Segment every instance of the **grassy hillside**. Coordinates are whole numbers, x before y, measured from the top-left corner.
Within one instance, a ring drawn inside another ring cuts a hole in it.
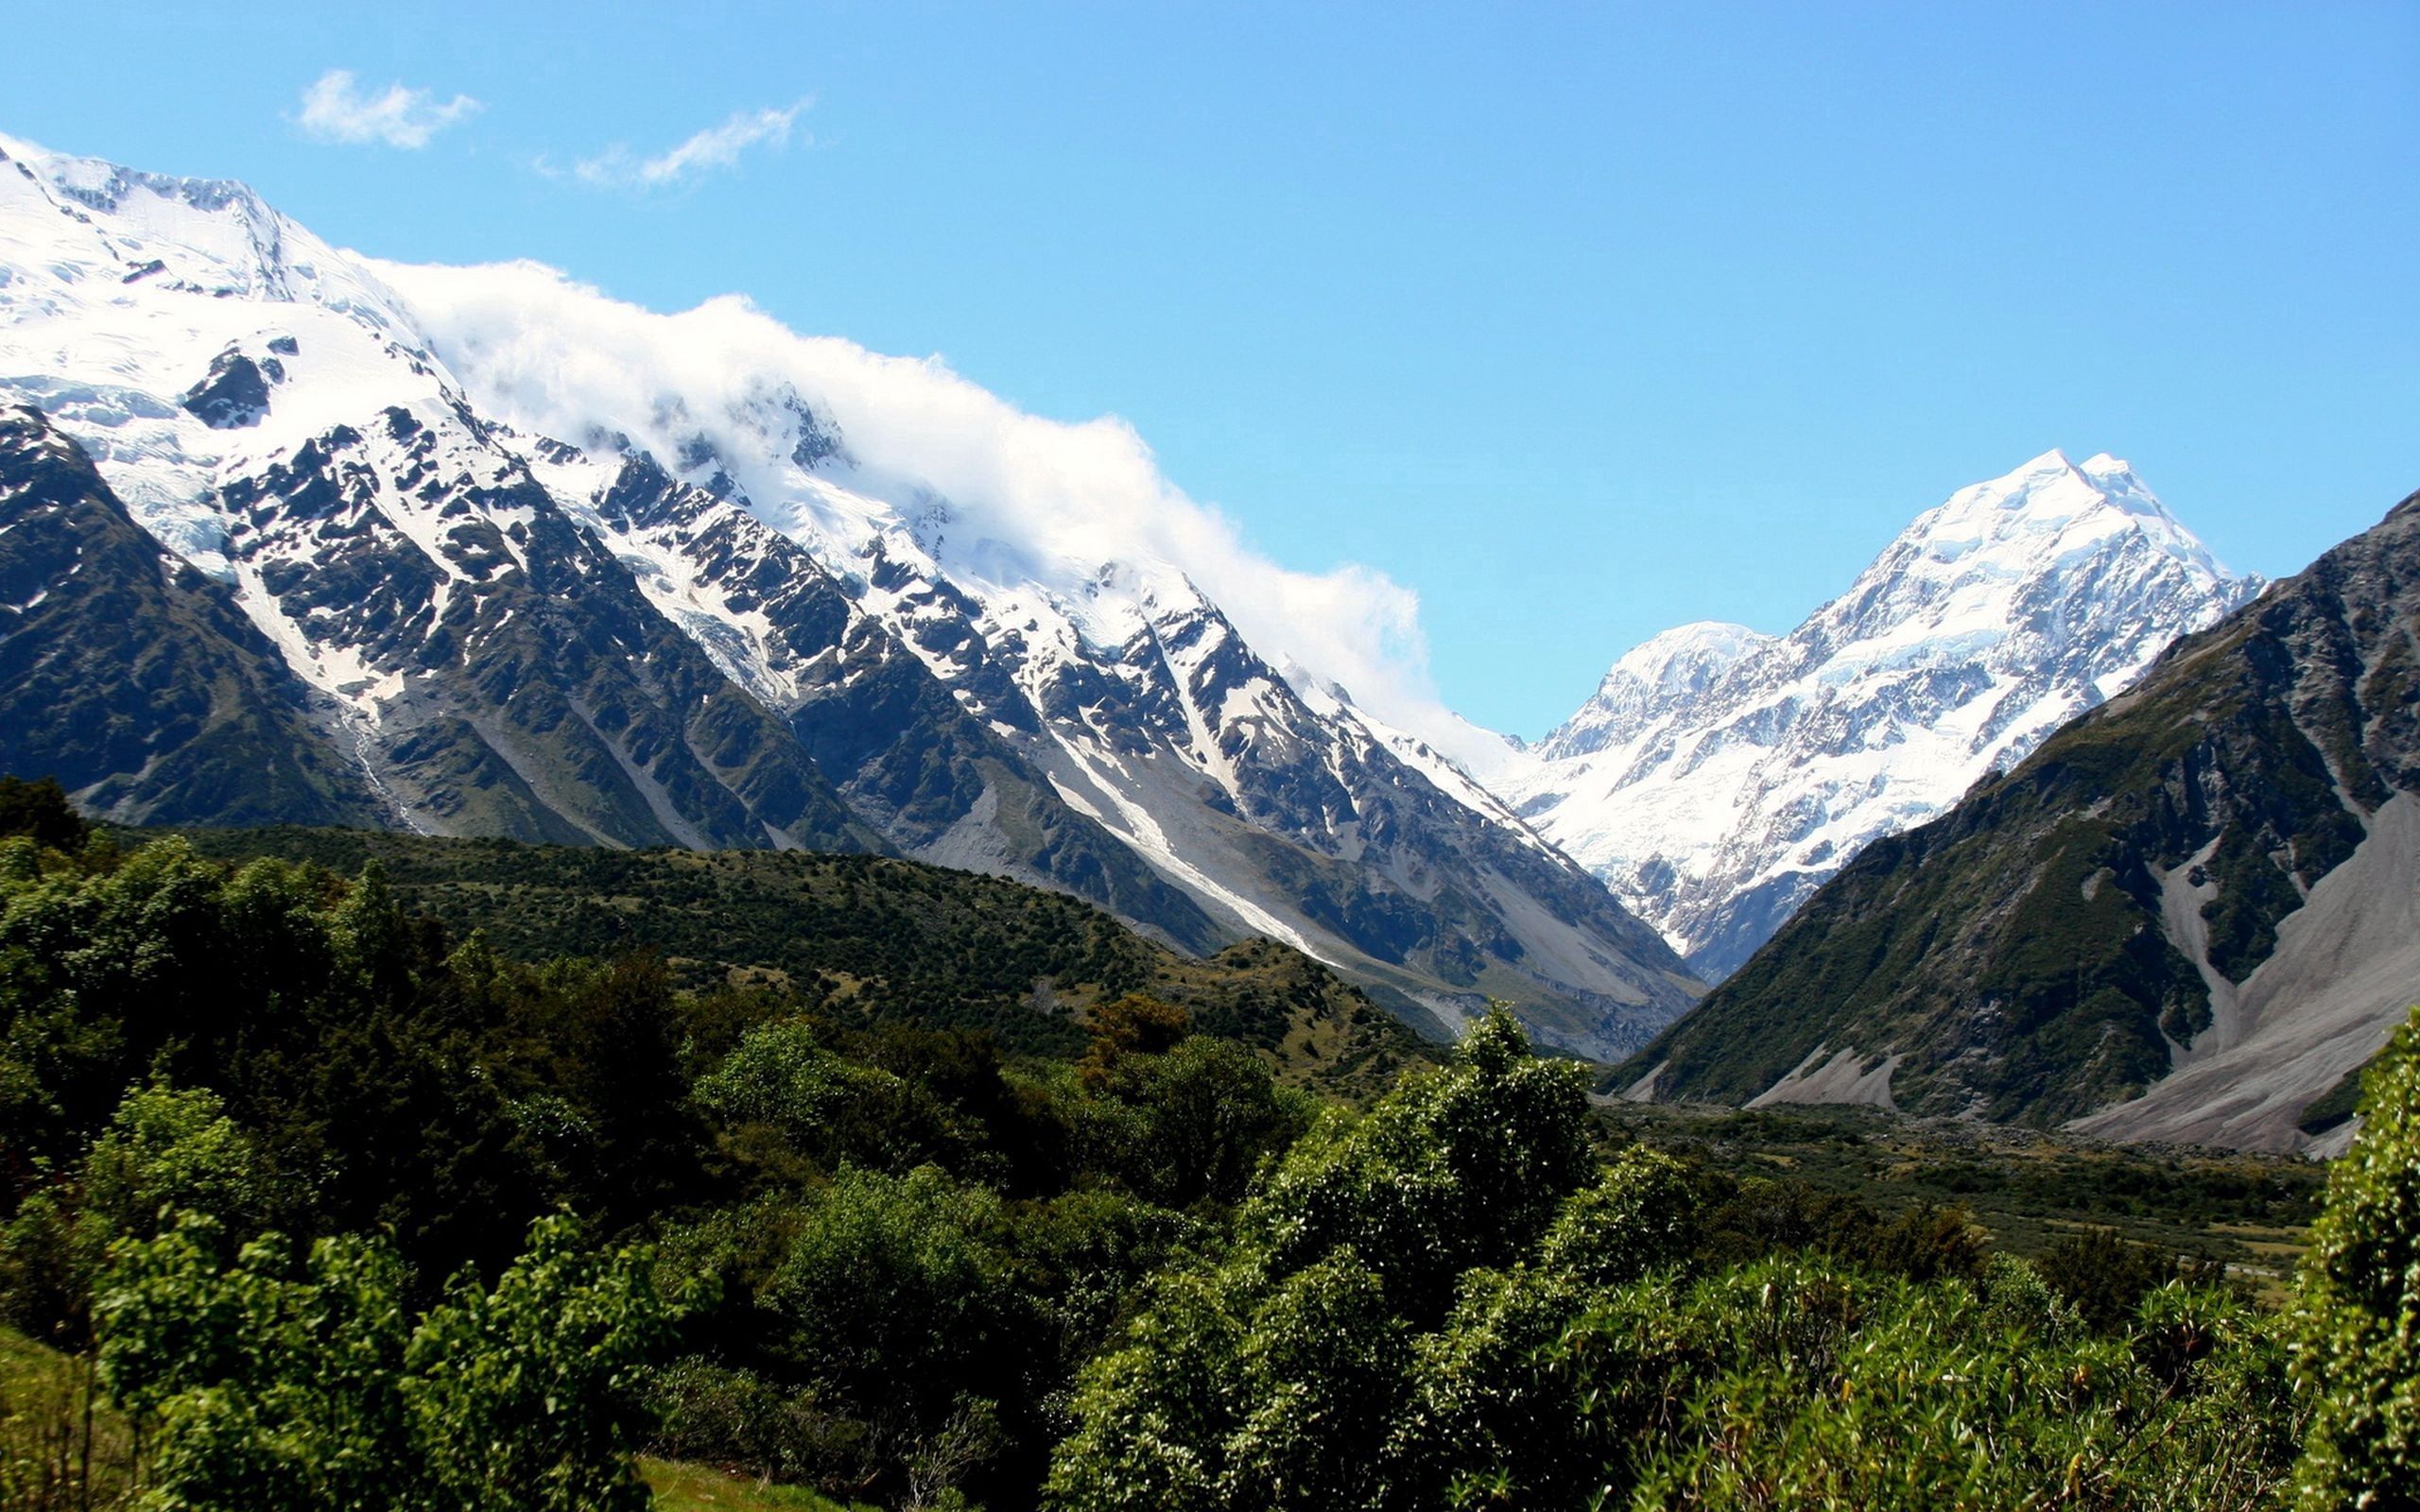
[[[1764,1181],[1857,1201],[1888,1215],[1928,1206],[1962,1209],[1994,1250],[2035,1260],[2082,1232],[2106,1228],[2133,1243],[2217,1262],[2268,1296],[2279,1295],[2324,1192],[2325,1169],[2305,1159],[2204,1150],[2121,1146],[1980,1124],[1901,1119],[1863,1107],[1812,1107],[1747,1110],[1619,1104],[1599,1110],[1620,1138],[1634,1139],[1745,1187]]]
[[[616,850],[326,829],[177,831],[203,856],[232,862],[265,856],[314,863],[349,877],[375,859],[404,905],[440,920],[457,939],[478,931],[500,954],[522,960],[656,953],[683,990],[757,985],[781,988],[842,1022],[987,1029],[1011,1052],[1072,1057],[1086,1046],[1083,1010],[1128,992],[1143,991],[1185,1008],[1200,1032],[1248,1042],[1278,1059],[1287,1077],[1366,1094],[1428,1054],[1414,1033],[1316,961],[1274,941],[1252,940],[1199,960],[1147,938],[1084,902],[995,878],[887,857],[764,851]],[[152,832],[124,832],[129,844]]]

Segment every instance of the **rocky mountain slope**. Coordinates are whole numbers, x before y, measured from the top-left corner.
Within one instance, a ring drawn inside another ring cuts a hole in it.
[[[386,811],[358,770],[325,746],[310,716],[310,690],[291,676],[218,585],[167,553],[134,524],[80,451],[28,407],[0,404],[0,770],[53,773],[95,809],[147,820],[255,819],[284,815],[331,824],[375,824]]]
[[[1813,897],[1754,959],[1627,1068],[1633,1095],[1729,1101],[1870,1101],[1918,1112],[2074,1125],[2110,1137],[2189,1141],[2263,1149],[2332,1149],[2350,1134],[2332,1092],[2380,1047],[2420,990],[2420,495],[2249,606],[2173,647],[2132,689],[2059,730],[2015,769],[1989,779],[1941,819],[1876,843]]]
[[[724,305],[667,318],[615,305],[538,268],[415,269],[338,253],[234,183],[164,178],[0,143],[0,390],[72,438],[155,550],[144,570],[216,615],[216,651],[246,669],[212,707],[249,717],[308,771],[268,796],[249,781],[258,749],[185,753],[183,727],[139,730],[141,751],[75,768],[78,799],[118,817],[365,819],[427,832],[614,845],[886,850],[1069,890],[1195,952],[1267,934],[1348,971],[1414,1020],[1448,1027],[1492,994],[1512,999],[1549,1041],[1602,1056],[1635,1048],[1698,991],[1663,941],[1468,779],[1313,675],[1266,660],[1168,554],[1114,555],[1063,519],[1050,477],[1022,483],[1023,513],[990,496],[1033,459],[980,405],[934,422],[911,365],[804,339]],[[171,808],[147,797],[162,761],[209,768]],[[81,647],[78,680],[123,690],[114,653]],[[47,771],[71,754],[50,737],[20,744],[21,767]],[[10,648],[54,663],[78,638],[63,629]],[[1113,507],[1146,514],[1163,503],[1141,486]]]
[[[2229,575],[2120,461],[2102,455],[2078,464],[2052,451],[2002,477],[1968,488],[1917,519],[1839,596],[1784,637],[1722,624],[1692,624],[1656,637],[1619,659],[1587,704],[1545,740],[1489,774],[1492,784],[1546,835],[1605,880],[1628,905],[1659,927],[1709,981],[1735,971],[1816,887],[1874,841],[1932,818],[1987,772],[2012,765],[2065,721],[2126,686],[2177,636],[2210,624],[2257,593],[2258,581]]]

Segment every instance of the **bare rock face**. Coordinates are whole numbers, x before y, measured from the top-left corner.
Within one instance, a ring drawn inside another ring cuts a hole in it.
[[[1910,1111],[2076,1125],[2116,1138],[2192,1141],[2266,1149],[2328,1149],[2347,1136],[2333,1092],[2382,1045],[2420,991],[2420,495],[2255,602],[2171,648],[2130,689],[2061,729],[2014,769],[1990,778],[1941,819],[1874,844],[1804,906],[1762,952],[1633,1063],[1648,1095],[1749,1100],[1789,1079],[1819,1046],[1857,1046],[1862,1073],[1893,1057],[1888,1095]]]
[[[283,367],[273,355],[256,363],[251,357],[232,349],[215,358],[207,375],[180,398],[180,406],[213,429],[234,429],[257,424],[269,409],[269,385],[284,378]]]
[[[90,812],[126,821],[378,825],[387,815],[361,775],[320,738],[312,690],[290,674],[222,587],[163,551],[132,520],[80,450],[30,407],[0,404],[0,770],[56,775]]]

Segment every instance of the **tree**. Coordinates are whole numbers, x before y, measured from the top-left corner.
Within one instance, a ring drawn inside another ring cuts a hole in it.
[[[95,1143],[84,1162],[82,1183],[87,1210],[117,1235],[147,1236],[153,1232],[163,1210],[199,1212],[236,1228],[254,1228],[268,1217],[271,1198],[254,1143],[226,1113],[223,1100],[206,1089],[181,1089],[159,1081],[130,1090],[109,1126]]]
[[[2296,1373],[2317,1399],[2305,1457],[2297,1474],[2302,1507],[2382,1509],[2420,1506],[2420,1007],[2364,1077],[2360,1131],[2330,1172],[2325,1207],[2313,1228],[2301,1273]]]
[[[540,974],[546,991],[537,1005],[535,1026],[553,1050],[560,1091],[579,1109],[593,1142],[597,1185],[584,1204],[616,1226],[634,1221],[682,1190],[694,1188],[699,1145],[682,1049],[683,1035],[668,972],[654,956],[632,956],[599,967],[565,962]]]
[[[1516,1263],[1535,1246],[1592,1170],[1580,1068],[1533,1058],[1519,1025],[1499,1009],[1472,1030],[1456,1066],[1402,1082],[1359,1120],[1334,1111],[1291,1149],[1238,1216],[1238,1243],[1219,1265],[1165,1277],[1123,1344],[1087,1367],[1072,1408],[1076,1431],[1059,1449],[1048,1484],[1052,1505],[1073,1509],[1353,1508],[1385,1505],[1385,1444],[1409,1392],[1415,1340],[1443,1323],[1467,1272]]]
[[[54,776],[29,782],[13,776],[0,776],[0,836],[26,835],[42,846],[73,853],[81,850],[89,834],[89,827]]]
[[[239,1227],[255,1227],[270,1207],[271,1192],[254,1143],[225,1113],[222,1102],[207,1090],[181,1090],[157,1082],[131,1090],[80,1164],[76,1180],[47,1186],[30,1194],[0,1231],[0,1319],[33,1336],[64,1348],[81,1348],[88,1338],[91,1294],[115,1238],[151,1236],[164,1209],[197,1211]]]
[[[1193,1035],[1163,1052],[1127,1054],[1096,1086],[1136,1112],[1122,1160],[1131,1187],[1180,1208],[1205,1201],[1230,1206],[1241,1200],[1266,1158],[1286,1148],[1308,1127],[1315,1104],[1276,1085],[1266,1063],[1249,1048],[1232,1041]]]
[[[650,1256],[629,1249],[607,1255],[581,1246],[576,1221],[560,1214],[532,1225],[529,1246],[489,1293],[467,1271],[457,1278],[444,1303],[429,1312],[410,1337],[398,1384],[406,1414],[411,1463],[428,1477],[431,1507],[472,1512],[645,1512],[651,1501],[631,1460],[650,1420],[640,1395],[640,1374],[670,1343],[676,1307],[656,1290]]]
[[[2054,1243],[2033,1263],[2048,1285],[2092,1328],[2107,1331],[2120,1327],[2146,1296],[2172,1276],[2176,1266],[2170,1257],[2150,1246],[2127,1243],[2114,1228],[2097,1228],[2063,1237]]]
[[[1357,1121],[1332,1115],[1297,1143],[1244,1213],[1244,1223],[1265,1243],[1279,1275],[1307,1265],[1336,1247],[1350,1246],[1381,1276],[1395,1312],[1431,1328],[1451,1304],[1460,1277],[1474,1266],[1505,1264],[1522,1255],[1557,1217],[1563,1199],[1589,1180],[1595,1163],[1589,1146],[1583,1072],[1573,1062],[1534,1058],[1518,1022],[1499,1006],[1475,1026],[1461,1045],[1458,1066],[1408,1078]]]
[[[389,1249],[358,1238],[323,1239],[305,1248],[268,1234],[231,1254],[224,1226],[199,1214],[186,1216],[155,1238],[123,1245],[95,1309],[101,1375],[114,1400],[129,1412],[156,1422],[149,1476],[153,1503],[164,1512],[302,1512],[312,1507],[342,1512],[416,1506],[422,1479],[409,1463],[398,1376],[410,1328],[401,1305],[405,1269]]]
[[[1634,1446],[1667,1425],[1671,1385],[1685,1361],[1669,1279],[1695,1245],[1696,1198],[1679,1163],[1651,1151],[1625,1151],[1595,1184],[1573,1194],[1528,1263],[1466,1275],[1454,1311],[1440,1330],[1415,1341],[1407,1398],[1392,1422],[1384,1456],[1390,1507],[1501,1505],[1538,1509],[1592,1506],[1612,1486],[1623,1484]]]
[[[635,1512],[648,1503],[629,1460],[646,1418],[637,1395],[637,1373],[668,1342],[673,1310],[653,1287],[649,1257],[628,1250],[606,1256],[582,1249],[572,1219],[554,1216],[531,1227],[528,1248],[489,1293],[466,1273],[416,1325],[406,1313],[407,1267],[383,1242],[344,1235],[302,1246],[271,1233],[233,1249],[216,1219],[184,1213],[155,1238],[121,1243],[96,1309],[101,1376],[121,1406],[156,1423],[148,1503],[164,1512]]]
[[[900,1177],[848,1167],[814,1200],[764,1295],[786,1329],[778,1348],[801,1376],[837,1392],[880,1432],[899,1438],[936,1429],[949,1418],[1003,1323],[997,1313],[1008,1288],[990,1233],[999,1221],[999,1199],[984,1188],[959,1185],[938,1167],[922,1166]]]
[[[1163,1054],[1176,1046],[1186,1035],[1190,1019],[1184,1009],[1141,992],[1131,992],[1095,1008],[1089,1018],[1094,1040],[1080,1066],[1080,1074],[1088,1088],[1101,1086],[1128,1056]]]
[[[832,1168],[846,1163],[903,1172],[949,1152],[951,1142],[940,1108],[921,1089],[890,1072],[845,1057],[823,1045],[821,1031],[808,1022],[789,1019],[751,1029],[716,1070],[698,1080],[692,1093],[698,1105],[735,1130],[760,1125],[790,1149]]]

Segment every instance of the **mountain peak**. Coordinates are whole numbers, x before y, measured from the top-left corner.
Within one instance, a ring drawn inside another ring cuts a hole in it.
[[[2197,576],[2217,580],[2235,577],[2172,514],[2126,462],[2104,451],[2077,465],[2062,450],[2051,449],[2005,474],[1961,489],[1941,506],[1919,516],[1869,571],[1897,576],[1910,571],[1910,558],[1933,564],[1928,576],[1980,576],[1995,580],[2032,577],[2063,569],[2124,534],[2135,534],[2159,554],[2174,559]]]
[[[1709,621],[1671,629],[1627,652],[1574,717],[1493,779],[1519,814],[1595,872],[1712,975],[1734,968],[1811,888],[1874,839],[1921,822],[1952,803],[1984,772],[2027,754],[2056,725],[2124,688],[2178,635],[2207,624],[2249,598],[2260,584],[2229,575],[2118,458],[2099,453],[2081,465],[2053,449],[1997,477],[1969,486],[1912,521],[1841,593],[1784,637]]]
[[[1601,749],[1703,697],[1734,665],[1771,644],[1774,639],[1737,623],[1701,620],[1662,632],[1624,653],[1605,674],[1593,696],[1573,716],[1522,754],[1547,759],[1582,756]]]
[[[2098,480],[2088,469],[2079,467],[2062,449],[2053,448],[1996,477],[1977,482],[1956,490],[1941,507],[1918,518],[1917,527],[1933,519],[1958,520],[1993,510],[2035,515],[2062,515],[2091,507],[2102,494]],[[2094,456],[2094,463],[2103,462],[2106,453]]]
[[[2420,729],[2379,713],[2376,690],[2403,661],[2420,613],[2420,532],[2400,509],[2195,641],[2194,654],[2158,660],[2130,692],[2054,733],[2033,759],[1967,794],[1948,815],[1872,853],[1806,904],[1750,966],[1639,1058],[1660,1097],[1755,1100],[1835,1097],[1803,1074],[1833,1047],[1856,1045],[1904,1112],[2065,1125],[2095,1137],[2323,1154],[2342,1147],[2351,1128],[2323,1106],[2407,1016],[2419,933],[2410,881],[2420,848]],[[2123,565],[2175,568],[2142,552]],[[2056,965],[2046,972],[2044,940],[2057,940]]]
[[[112,215],[124,212],[138,196],[147,196],[174,210],[210,215],[233,208],[245,219],[267,223],[282,218],[246,183],[233,180],[187,177],[137,170],[104,160],[57,151],[19,138],[0,134],[0,161],[12,161],[84,209]]]
[[[1623,679],[1673,691],[1701,681],[1772,638],[1741,624],[1719,621],[1698,621],[1658,633],[1623,654],[1607,673],[1606,683]]]
[[[147,174],[15,145],[0,172],[0,397],[29,400],[88,452],[117,509],[199,574],[194,601],[231,628],[233,650],[309,723],[295,738],[366,792],[381,822],[579,843],[882,849],[1065,887],[1194,950],[1258,933],[1297,943],[1442,1033],[1498,995],[1519,1003],[1547,1041],[1598,1056],[1634,1048],[1698,995],[1669,948],[1446,758],[1348,702],[1333,672],[1391,671],[1386,632],[1409,618],[1409,595],[1362,574],[1293,574],[1252,554],[1223,520],[1174,489],[1123,421],[1065,423],[1025,412],[942,367],[789,331],[735,296],[666,316],[618,303],[530,263],[452,269],[379,263],[331,248],[235,183]],[[95,780],[148,772],[186,703],[164,699]],[[1306,702],[1263,653],[1336,661]],[[128,557],[141,584],[161,578],[157,551]],[[27,684],[11,709],[43,705],[48,685]],[[56,615],[62,645],[89,636]]]

